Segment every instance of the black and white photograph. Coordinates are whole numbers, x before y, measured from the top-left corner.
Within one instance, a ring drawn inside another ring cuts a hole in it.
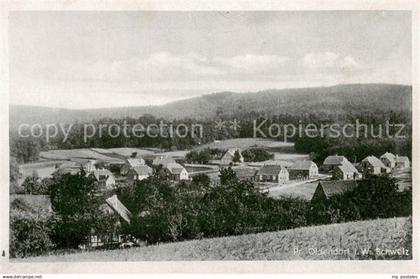
[[[418,219],[413,212],[413,160],[414,127],[413,100],[417,80],[413,44],[418,38],[413,32],[414,11],[398,9],[251,10],[182,10],[8,10],[8,50],[8,139],[0,139],[6,145],[3,159],[8,163],[8,223],[3,226],[8,234],[8,244],[0,246],[0,251],[10,264],[105,262],[172,262],[218,261],[298,262],[302,266],[310,262],[349,262],[403,264],[418,260],[413,223],[418,225]]]

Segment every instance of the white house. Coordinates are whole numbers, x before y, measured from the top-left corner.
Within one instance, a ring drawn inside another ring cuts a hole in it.
[[[149,177],[153,174],[153,169],[146,165],[140,165],[130,169],[127,174],[127,177],[133,181],[139,181],[145,179]]]
[[[396,163],[396,156],[394,154],[387,152],[380,157],[380,159],[386,167],[391,168],[391,169],[395,167]]]
[[[289,173],[287,169],[283,166],[278,164],[274,165],[265,165],[260,168],[257,172],[256,177],[256,181],[263,182],[273,182],[281,184],[286,183],[289,181]]]
[[[127,175],[130,169],[141,166],[145,165],[145,163],[144,159],[140,158],[127,158],[123,166],[121,167],[120,174],[123,175]]]
[[[315,177],[319,174],[317,165],[312,161],[308,160],[305,160],[301,161],[297,161],[292,164],[288,169],[290,177],[290,179],[295,179],[304,178],[306,179]]]
[[[115,184],[116,183],[114,175],[109,170],[105,169],[95,169],[89,174],[88,175],[94,178],[98,183],[100,188],[111,189]]]
[[[396,155],[396,167],[399,168],[409,168],[410,166],[410,161],[408,157],[406,156],[400,156]]]
[[[341,165],[337,166],[334,167],[332,174],[332,179],[335,180],[353,180],[360,179],[363,177],[362,176],[359,172],[354,166],[354,165],[347,161],[344,161]]]
[[[221,164],[223,165],[227,165],[237,163],[243,163],[244,161],[241,151],[239,148],[230,148],[223,156],[221,159]],[[234,162],[235,156],[236,153],[238,157],[236,162]]]
[[[364,174],[375,174],[388,173],[390,172],[390,168],[386,167],[381,160],[374,156],[369,156],[362,160],[362,161],[360,165],[362,169]]]
[[[177,163],[170,163],[168,164],[167,164],[166,168],[170,175],[171,179],[178,181],[179,180],[187,180],[189,179],[189,175],[186,169],[181,165]]]

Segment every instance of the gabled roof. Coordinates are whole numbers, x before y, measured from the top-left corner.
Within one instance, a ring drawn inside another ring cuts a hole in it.
[[[338,166],[339,169],[344,173],[358,173],[358,171],[355,167],[354,165],[347,161],[346,161],[344,162],[343,163],[343,164]]]
[[[387,168],[383,163],[381,160],[376,157],[372,155],[370,156],[369,156],[362,160],[362,162],[367,162],[372,166],[374,167]]]
[[[235,168],[234,171],[235,172],[237,177],[240,178],[245,178],[254,177],[257,172],[258,171],[254,168],[246,167],[243,167],[239,168]]]
[[[181,165],[177,163],[171,163],[167,164],[166,168],[173,174],[180,174],[185,168]]]
[[[238,148],[232,148],[228,149],[226,153],[224,154],[226,155],[230,155],[228,156],[234,157],[235,152],[238,151],[240,155],[241,156],[242,156],[241,154],[241,150]]]
[[[406,156],[396,156],[396,162],[408,162],[410,161],[408,157]]]
[[[384,158],[388,159],[389,161],[394,162],[396,160],[396,156],[394,154],[387,152],[385,153],[380,157],[381,159]]]
[[[345,181],[341,180],[333,180],[331,181],[321,181],[318,183],[318,187],[321,187],[327,198],[329,198],[334,195],[338,194],[342,194],[348,191],[350,191],[356,188],[358,186],[357,185],[356,181],[350,180]]]
[[[147,175],[151,175],[153,173],[153,169],[146,165],[142,165],[134,167],[131,169],[138,175],[142,176]]]
[[[126,162],[132,167],[136,167],[141,166],[145,164],[145,161],[141,158],[129,158],[125,160],[127,161]]]
[[[115,212],[123,219],[128,223],[130,223],[131,213],[121,202],[115,194],[109,198],[105,201],[109,206]]]
[[[102,180],[100,179],[106,178],[113,177],[113,175],[109,170],[105,169],[96,169],[91,172],[91,175],[93,175],[97,181]]]
[[[302,161],[297,161],[292,164],[289,168],[289,169],[296,170],[309,170],[315,163],[309,160],[304,160]]]
[[[343,161],[348,161],[346,157],[342,156],[335,155],[331,155],[326,158],[325,159],[323,163],[325,165],[338,165],[342,164]]]
[[[279,174],[282,169],[286,169],[282,166],[280,165],[264,165],[258,170],[257,175],[267,175],[274,176]]]

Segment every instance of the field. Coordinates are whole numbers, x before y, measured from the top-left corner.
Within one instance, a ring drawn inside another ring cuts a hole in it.
[[[43,178],[50,176],[55,170],[55,167],[57,163],[64,162],[62,161],[46,161],[44,162],[30,163],[21,165],[20,168],[21,176],[18,181],[19,185],[22,184],[26,177],[33,175],[35,171],[37,173],[38,177]]]
[[[174,260],[332,260],[393,259],[406,260],[411,259],[411,218],[392,218],[310,227],[282,231],[199,240],[181,242],[126,249],[75,253],[71,254],[50,255],[39,257],[15,260],[15,261],[44,262],[67,261],[148,261],[157,260],[161,261]],[[397,251],[401,252],[407,248],[409,255],[394,255]],[[382,254],[383,249],[389,249],[386,254]],[[377,248],[381,253],[377,254]]]
[[[301,182],[297,184],[295,183],[291,184],[287,184],[273,188],[272,187],[269,191],[269,196],[274,198],[287,197],[291,197],[304,198],[302,199],[308,200],[312,199],[312,197],[315,191],[318,184],[318,181],[313,181],[311,182]]]
[[[244,149],[252,147],[261,147],[269,149],[290,148],[294,148],[294,143],[276,141],[268,139],[254,138],[235,138],[237,139],[232,139],[217,141],[196,147],[196,149],[215,148],[223,149],[236,148],[234,147]]]

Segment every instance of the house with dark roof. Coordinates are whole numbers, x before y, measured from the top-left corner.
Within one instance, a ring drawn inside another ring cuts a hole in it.
[[[238,167],[233,169],[233,170],[236,174],[237,178],[243,180],[247,180],[254,181],[257,171],[257,169],[252,167]]]
[[[372,155],[363,159],[360,164],[360,167],[364,175],[371,174],[377,175],[383,173],[388,173],[390,172],[390,168],[386,167],[381,160],[376,157]]]
[[[127,160],[126,158],[124,165],[121,167],[120,172],[121,175],[127,175],[130,169],[141,166],[145,165],[145,163],[144,159],[140,158],[128,158]]]
[[[140,165],[130,168],[127,174],[127,178],[130,182],[139,181],[140,181],[149,177],[153,174],[153,169],[150,167],[146,165]]]
[[[289,176],[291,180],[298,179],[307,179],[316,177],[319,174],[317,165],[312,161],[308,160],[304,160],[302,161],[297,161],[287,168],[289,173]]]
[[[189,179],[189,175],[186,169],[181,165],[177,163],[168,163],[165,168],[169,174],[170,178],[171,179],[177,181],[183,180],[187,180]]]
[[[396,167],[399,168],[409,168],[410,166],[410,161],[408,157],[406,156],[402,156],[396,155]]]
[[[385,166],[392,169],[393,168],[395,167],[396,163],[396,156],[394,154],[387,152],[380,157],[380,159]]]
[[[239,148],[229,148],[226,153],[222,156],[221,160],[221,164],[224,165],[228,165],[238,163],[243,163],[244,161],[241,151]],[[238,160],[235,162],[234,163],[235,155],[236,154],[238,154]]]
[[[322,165],[323,170],[328,171],[334,170],[333,169],[333,168],[342,164],[344,163],[342,162],[348,161],[346,157],[337,155],[331,155],[327,157],[326,157],[323,163],[323,167]]]
[[[98,184],[100,189],[107,190],[112,189],[116,182],[114,175],[108,170],[103,168],[101,169],[96,169],[86,175],[92,177]]]
[[[361,173],[358,171],[354,165],[347,161],[343,161],[342,165],[336,166],[334,167],[332,173],[332,179],[335,180],[352,180],[361,179],[362,177]]]
[[[289,181],[289,173],[287,169],[283,166],[278,164],[276,165],[265,165],[260,168],[257,172],[256,177],[256,181],[261,182],[272,182],[281,184],[286,183]]]
[[[330,181],[319,181],[319,182],[311,200],[311,202],[320,203],[322,203],[328,201],[332,196],[337,195],[341,195],[345,193],[346,192],[354,190],[357,186],[357,185],[356,181],[352,180],[346,180],[348,181],[340,180],[332,180]]]
[[[131,213],[118,198],[115,194],[105,200],[104,203],[100,207],[100,209],[103,213],[111,215],[117,215],[118,219],[110,230],[108,234],[100,236],[95,234],[90,235],[89,240],[87,246],[92,247],[97,247],[102,246],[106,244],[119,244],[124,242],[124,236],[118,233],[118,229],[123,222],[130,224],[131,219],[132,215]]]

